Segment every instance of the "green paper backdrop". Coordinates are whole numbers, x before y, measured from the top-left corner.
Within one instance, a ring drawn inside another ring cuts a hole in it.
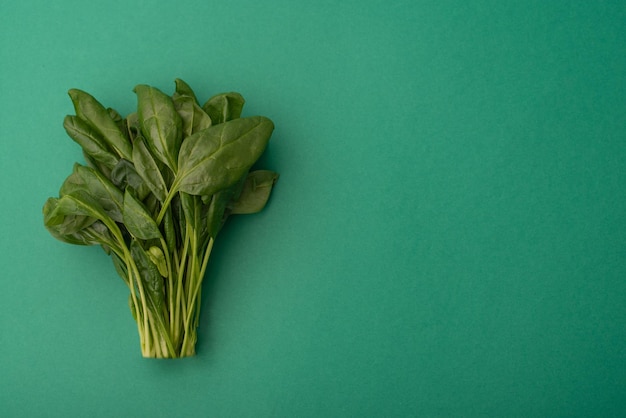
[[[109,0],[104,2],[23,0],[0,5],[1,184],[0,375],[0,416],[7,417],[487,417],[622,417],[626,409],[626,10],[625,2],[509,1],[202,1]],[[53,196],[82,154],[61,128],[64,115],[74,112],[66,90],[79,87],[126,114],[136,106],[133,86],[144,82],[171,93],[177,76],[188,82],[202,100],[222,91],[238,91],[247,99],[244,115],[263,114],[273,119],[277,127],[262,166],[282,173],[269,205],[262,214],[232,219],[217,241],[205,281],[197,357],[179,361],[143,360],[140,355],[137,331],[127,305],[127,289],[101,250],[56,242],[42,226],[41,207],[48,196]]]

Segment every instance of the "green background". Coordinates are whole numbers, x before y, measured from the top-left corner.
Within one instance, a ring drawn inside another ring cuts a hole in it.
[[[556,417],[621,416],[626,410],[626,6],[624,1],[311,1],[23,1],[0,5],[1,176],[0,415],[7,417],[36,416],[385,417]],[[282,173],[271,200],[263,214],[234,218],[217,241],[205,283],[197,357],[180,361],[142,360],[136,328],[127,306],[127,289],[99,248],[74,247],[54,240],[42,226],[41,206],[54,194],[82,154],[61,128],[64,115],[74,112],[66,90],[79,87],[126,114],[137,104],[131,88],[143,82],[172,93],[176,76],[191,84],[201,101],[218,92],[236,90],[247,99],[244,115],[263,114],[273,119],[277,127],[262,166]]]

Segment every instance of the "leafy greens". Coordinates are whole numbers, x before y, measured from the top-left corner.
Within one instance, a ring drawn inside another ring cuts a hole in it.
[[[177,78],[174,95],[169,96],[156,88],[146,85],[136,85],[137,111],[123,118],[115,109],[106,108],[91,95],[78,89],[68,91],[77,115],[67,115],[63,124],[68,136],[82,148],[86,164],[75,164],[73,171],[62,184],[58,197],[50,197],[43,206],[44,225],[54,238],[64,242],[77,245],[100,245],[112,259],[115,268],[130,290],[129,307],[138,327],[142,356],[156,358],[176,358],[194,355],[200,307],[201,287],[215,239],[229,215],[256,213],[263,209],[279,174],[268,170],[251,170],[266,148],[274,128],[272,120],[261,116],[241,117],[244,100],[238,92],[214,95],[201,106],[189,84]]]

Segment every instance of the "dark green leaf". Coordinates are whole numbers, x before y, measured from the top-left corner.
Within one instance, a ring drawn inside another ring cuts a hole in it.
[[[122,134],[126,140],[126,142],[131,143],[130,138],[128,134],[127,127],[127,122],[115,109],[111,108],[107,108],[107,111],[110,117],[115,123]]]
[[[109,107],[107,111],[111,119],[113,120],[125,139],[125,142],[132,145],[132,141],[127,128],[128,127],[126,119],[123,118],[121,114],[114,109]]]
[[[67,211],[65,206],[59,206],[59,198],[49,198],[44,205],[43,209],[44,221],[44,225],[54,237],[60,240],[74,244],[78,244],[85,245],[82,238],[73,235],[91,225],[98,219],[88,216],[75,214]]]
[[[75,234],[76,237],[83,240],[84,245],[94,245],[98,244],[101,245],[105,252],[111,255],[115,254],[111,250],[115,249],[116,251],[121,252],[120,246],[118,244],[108,228],[103,222],[98,220],[88,227],[80,231]]]
[[[60,190],[60,195],[71,194],[77,190],[81,190],[89,194],[100,204],[103,209],[111,218],[117,222],[122,222],[123,194],[117,187],[100,172],[89,167],[83,166],[79,164],[75,164],[73,173],[65,180]]]
[[[244,99],[239,93],[233,92],[229,92],[216,95],[210,98],[202,107],[202,108],[210,117],[214,125],[220,124],[230,120],[240,118],[245,101]]]
[[[173,223],[174,228],[177,232],[177,237],[180,239],[176,242],[180,243],[184,242],[186,235],[186,227],[187,225],[184,212],[182,206],[180,195],[180,193],[177,193],[170,203],[170,209],[172,213]],[[167,218],[167,212],[165,218]]]
[[[171,252],[173,250],[176,248],[179,241],[177,240],[176,227],[173,216],[173,208],[172,206],[167,210],[163,219],[163,227],[165,238],[166,244]]]
[[[89,245],[99,243],[109,246],[117,246],[110,231],[115,230],[119,236],[120,232],[118,227],[94,198],[82,190],[76,190],[72,194],[64,195],[57,199],[53,198],[48,199],[43,209],[45,226],[55,238],[74,244]]]
[[[119,157],[113,153],[99,133],[83,121],[75,116],[66,116],[64,120],[64,127],[68,135],[83,148],[84,152],[96,161],[109,169],[113,169],[119,160]]]
[[[62,232],[64,224],[55,226],[49,225],[46,226],[51,235],[60,241],[76,245],[83,245],[87,246],[96,245],[100,245],[107,251],[111,247],[119,248],[107,227],[100,221],[99,221],[92,218],[82,217],[92,224],[73,232]],[[70,216],[65,217],[66,221],[72,218],[78,218],[78,216]]]
[[[134,237],[145,240],[161,238],[161,233],[156,223],[147,211],[143,204],[134,197],[127,189],[124,195],[124,209],[123,214],[124,224],[128,230]]]
[[[187,138],[182,144],[179,156],[179,172],[175,181],[177,190],[196,195],[211,195],[217,191],[228,187],[238,181],[249,169],[264,151],[274,128],[272,121],[264,117],[253,117],[237,119],[210,127]]]
[[[111,180],[119,189],[124,190],[130,187],[136,196],[141,200],[145,199],[150,193],[150,189],[141,176],[137,172],[135,166],[129,160],[121,159],[112,171],[111,174]]]
[[[210,237],[215,238],[221,229],[229,214],[227,206],[230,201],[239,195],[244,185],[245,177],[242,177],[240,180],[230,187],[221,190],[212,195],[208,204],[207,220],[206,225]]]
[[[176,84],[175,92],[176,90],[175,96],[188,96],[194,99],[194,100],[197,104],[197,99],[195,94],[192,89],[186,82],[181,79],[177,78],[175,81],[175,86]]]
[[[111,169],[105,166],[97,161],[83,150],[83,156],[85,160],[86,165],[91,168],[98,171],[99,172],[104,176],[109,179],[111,178]]]
[[[188,137],[194,133],[207,128],[211,126],[212,123],[211,119],[197,103],[193,97],[184,95],[176,95],[173,100],[175,107],[181,118],[184,137]]]
[[[173,172],[177,172],[178,151],[182,140],[182,121],[175,108],[171,98],[155,88],[145,85],[139,85],[134,89],[138,99],[138,116],[141,129],[149,147],[155,156],[157,158],[168,166]]]
[[[164,202],[168,192],[166,184],[156,162],[144,142],[142,137],[138,137],[134,140],[133,153],[133,160],[136,171],[160,202]]]
[[[81,190],[75,190],[72,194],[64,195],[58,199],[56,210],[56,214],[67,215],[80,215],[94,218],[102,221],[108,225],[113,221],[106,213],[99,203],[89,194]]]
[[[265,206],[271,193],[272,188],[279,176],[277,173],[267,170],[258,170],[248,174],[241,193],[238,198],[230,203],[229,206],[232,214],[250,214],[260,212]]]
[[[141,128],[139,122],[138,116],[136,112],[134,112],[127,115],[125,122],[127,134],[131,142],[138,136],[141,134]]]
[[[159,272],[162,277],[168,277],[169,273],[167,268],[167,264],[165,256],[162,250],[159,247],[153,246],[148,249],[147,254],[151,260],[157,267]]]
[[[206,215],[205,205],[202,202],[200,196],[191,195],[186,193],[180,193],[180,200],[186,223],[190,225],[192,229],[198,233],[202,232],[204,228],[204,224],[203,220]]]
[[[208,209],[207,216],[207,221],[206,225],[208,234],[211,238],[216,238],[224,223],[226,206],[229,200],[228,195],[230,194],[225,191],[221,191],[214,194]]]
[[[155,194],[148,194],[148,195],[142,202],[144,205],[148,213],[152,215],[156,218],[156,217],[160,210],[161,206],[160,202],[159,201],[154,195]]]
[[[110,112],[92,96],[86,92],[76,89],[72,89],[68,92],[74,105],[77,117],[84,121],[102,136],[102,139],[122,158],[131,159],[131,145],[117,124],[111,117]]]
[[[154,315],[159,315],[164,302],[165,293],[164,286],[164,281],[159,272],[158,268],[152,261],[148,255],[136,240],[132,240],[130,248],[131,255],[137,267],[144,290],[145,290],[148,301],[153,309]]]

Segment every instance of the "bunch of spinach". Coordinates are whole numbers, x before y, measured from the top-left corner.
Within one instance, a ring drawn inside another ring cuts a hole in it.
[[[250,170],[264,151],[274,128],[273,122],[264,116],[240,117],[245,99],[238,93],[217,94],[201,105],[189,85],[177,78],[174,95],[169,96],[154,87],[139,84],[134,90],[138,101],[137,111],[124,117],[112,108],[106,108],[88,93],[74,88],[69,92],[76,114],[65,117],[64,127],[69,137],[81,146],[86,164],[75,164],[73,171],[62,184],[58,197],[49,198],[43,207],[44,223],[51,235],[66,243],[81,245],[100,245],[111,258],[117,271],[130,289],[129,306],[138,328],[143,357],[174,358],[195,355],[202,283],[215,239],[229,215],[256,213],[265,206],[278,174],[267,170]]]

